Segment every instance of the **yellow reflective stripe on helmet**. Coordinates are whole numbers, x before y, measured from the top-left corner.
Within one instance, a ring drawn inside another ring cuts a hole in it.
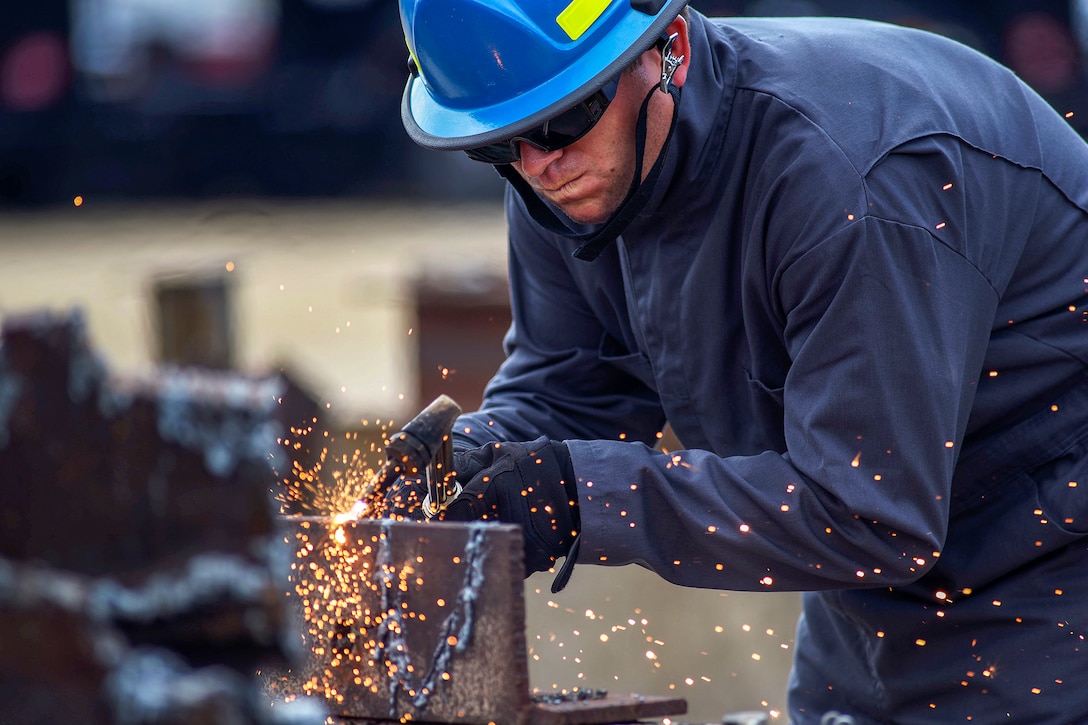
[[[611,0],[572,0],[568,6],[557,16],[556,20],[558,24],[567,34],[571,40],[576,40],[583,35],[588,28],[600,17],[611,2]]]

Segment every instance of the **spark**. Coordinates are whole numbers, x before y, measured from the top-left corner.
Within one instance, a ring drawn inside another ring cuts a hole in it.
[[[349,511],[343,513],[337,514],[333,517],[334,522],[339,524],[363,518],[367,508],[366,500],[357,500]]]
[[[296,461],[282,479],[275,498],[281,506],[281,513],[299,513],[305,515],[333,517],[338,524],[365,516],[377,518],[384,512],[384,493],[375,490],[375,471],[367,465],[367,459],[379,455],[374,443],[367,452],[358,449],[339,458],[331,458],[327,445],[322,447],[315,463],[309,468],[305,468]],[[306,428],[296,427],[291,429],[292,438],[280,439],[280,444],[294,450],[302,450],[308,437],[315,435],[315,429],[311,426]],[[333,443],[328,431],[322,431],[322,437]]]
[[[73,200],[74,206],[78,207],[82,206],[84,199],[81,195],[76,195]]]

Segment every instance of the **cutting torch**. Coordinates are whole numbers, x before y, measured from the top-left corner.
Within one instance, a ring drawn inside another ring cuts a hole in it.
[[[427,493],[420,507],[427,520],[440,513],[461,491],[461,486],[453,477],[453,456],[452,427],[463,409],[451,398],[442,394],[426,407],[400,430],[389,438],[385,448],[386,460],[375,476],[374,490],[383,497],[388,488],[398,477],[421,478],[426,481]]]

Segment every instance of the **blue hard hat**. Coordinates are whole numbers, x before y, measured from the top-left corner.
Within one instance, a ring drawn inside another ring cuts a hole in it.
[[[649,48],[680,13],[689,0],[400,0],[401,19],[409,52],[410,73],[402,100],[401,119],[410,137],[420,146],[440,150],[462,150],[501,141],[537,126],[592,94]]]

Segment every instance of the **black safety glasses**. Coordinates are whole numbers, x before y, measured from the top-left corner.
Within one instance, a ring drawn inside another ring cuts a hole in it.
[[[474,160],[494,165],[510,164],[521,159],[519,142],[525,142],[543,151],[554,151],[570,145],[588,133],[597,123],[616,94],[619,80],[618,76],[591,95],[573,107],[557,115],[540,126],[508,139],[496,143],[465,150],[468,157]]]

